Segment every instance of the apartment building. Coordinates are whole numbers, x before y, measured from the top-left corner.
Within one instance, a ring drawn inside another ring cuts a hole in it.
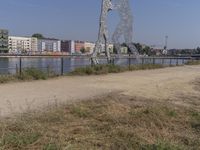
[[[0,29],[0,53],[8,53],[8,30],[2,29]]]
[[[73,54],[81,53],[81,49],[83,48],[85,49],[85,53],[88,54],[92,54],[94,50],[95,46],[95,43],[93,42],[87,42],[75,40],[76,41],[70,40],[62,40],[61,43],[61,51],[64,52],[65,52],[72,55]],[[108,47],[110,52],[113,52],[113,44],[109,44]]]
[[[114,47],[114,45],[112,44],[108,44],[107,46],[110,53],[113,53]],[[98,52],[101,53],[105,53],[105,44],[101,45],[103,46],[103,50]]]
[[[9,49],[9,53],[33,53],[38,51],[37,46],[37,38],[31,37],[21,37],[13,36],[9,36],[8,40],[9,46],[8,45]]]
[[[38,39],[37,42],[37,47],[39,52],[61,52],[61,41],[57,39],[45,38],[43,39]]]
[[[77,53],[81,53],[81,49],[85,47],[84,46],[85,42],[83,41],[79,41],[77,40],[74,42],[75,46],[75,52]]]
[[[85,42],[84,44],[84,48],[86,51],[86,53],[91,54],[93,53],[95,47],[95,43],[91,42]]]
[[[62,40],[61,43],[61,51],[64,52],[65,52],[72,55],[77,53],[81,53],[81,49],[83,48],[87,51],[84,52],[88,54],[94,53],[93,52],[95,46],[95,43],[89,42],[80,41],[76,40],[77,41],[69,40]]]
[[[72,55],[73,54],[75,53],[75,42],[72,40],[62,40],[61,43],[61,51]]]

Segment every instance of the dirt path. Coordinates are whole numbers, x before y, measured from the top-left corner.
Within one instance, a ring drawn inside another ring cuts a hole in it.
[[[142,71],[128,72],[117,74],[113,74],[98,76],[76,77],[60,77],[60,78],[43,81],[39,81],[18,83],[12,83],[0,85],[0,104],[1,116],[5,116],[12,113],[19,112],[23,112],[30,109],[42,108],[42,107],[53,104],[62,102],[66,102],[91,98],[100,95],[118,91],[124,94],[134,96],[144,97],[148,98],[165,99],[177,99],[184,95],[196,95],[200,97],[200,92],[194,90],[193,85],[190,83],[200,76],[200,66],[185,66],[183,67],[178,67],[162,69],[154,70]]]

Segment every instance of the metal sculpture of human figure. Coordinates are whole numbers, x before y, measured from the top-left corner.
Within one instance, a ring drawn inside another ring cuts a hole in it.
[[[120,39],[123,35],[125,42],[126,46],[130,49],[131,53],[135,55],[137,58],[139,55],[138,50],[136,48],[133,43],[133,18],[130,6],[129,0],[115,0],[115,3],[113,7],[118,11],[120,19],[120,21],[116,28],[112,37],[112,41],[116,49],[118,54],[122,53],[121,52],[121,48]]]
[[[102,52],[105,48],[105,50],[106,55],[109,63],[111,60],[110,54],[108,46],[108,39],[109,39],[108,35],[107,20],[108,12],[112,10],[112,0],[102,0],[101,13],[99,24],[99,30],[98,39],[95,46],[94,51],[92,55],[92,64],[99,64],[99,62],[97,58],[97,56],[98,52]]]

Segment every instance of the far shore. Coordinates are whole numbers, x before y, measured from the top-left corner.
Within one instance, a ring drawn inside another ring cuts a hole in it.
[[[91,54],[77,54],[73,55],[63,54],[0,54],[0,58],[14,58],[18,57],[27,58],[48,57],[76,57],[91,58]],[[200,58],[200,55],[187,55],[182,56],[140,56],[140,58],[145,58],[150,59],[154,58],[165,59],[175,59],[173,58],[185,59]],[[125,54],[120,56],[121,57],[124,58],[136,58],[136,57],[132,55]],[[105,55],[101,55],[97,57],[103,58],[107,57]],[[119,57],[119,56],[118,56],[114,54],[112,54],[111,57],[116,58],[114,57]]]

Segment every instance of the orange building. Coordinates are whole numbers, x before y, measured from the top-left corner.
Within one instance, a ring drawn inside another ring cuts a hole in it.
[[[85,42],[83,41],[75,41],[75,52],[80,53],[81,49],[84,48],[85,44]]]

